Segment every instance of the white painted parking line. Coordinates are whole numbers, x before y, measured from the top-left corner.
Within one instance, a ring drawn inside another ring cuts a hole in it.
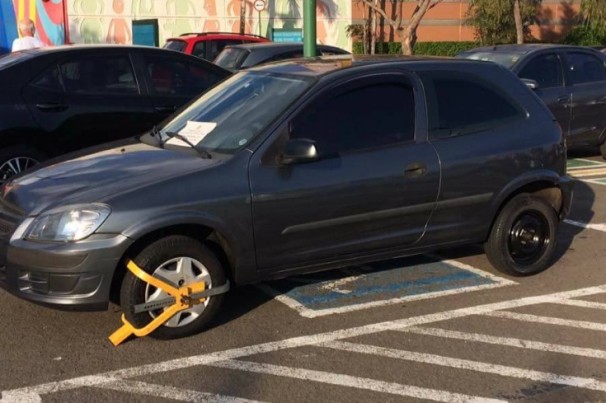
[[[190,402],[223,403],[250,403],[258,401],[229,396],[217,395],[215,394],[184,389],[135,381],[129,381],[126,380],[98,385],[95,387],[111,390],[149,396],[181,401]]]
[[[518,313],[501,311],[497,311],[493,312],[487,312],[482,315],[515,320],[529,322],[554,325],[578,328],[601,331],[606,331],[606,323],[601,323],[585,321],[571,320],[527,314]]]
[[[582,228],[587,229],[598,230],[596,231],[606,232],[606,224],[599,224],[585,223],[573,220],[567,219],[565,219],[564,222],[565,223]]]
[[[565,345],[546,343],[531,340],[494,336],[482,334],[461,332],[436,328],[411,327],[411,328],[398,329],[399,331],[416,334],[432,336],[444,338],[460,340],[525,349],[579,356],[601,359],[606,359],[606,351],[594,349]]]
[[[338,350],[385,357],[441,366],[479,372],[508,377],[533,380],[539,382],[544,382],[606,392],[606,383],[592,378],[585,378],[558,374],[488,363],[461,359],[443,356],[400,350],[368,345],[335,341],[321,345],[323,346]]]
[[[337,340],[427,324],[475,315],[481,315],[497,310],[511,309],[540,304],[556,302],[568,298],[575,298],[606,293],[606,285],[597,286],[545,295],[535,296],[435,313],[396,320],[392,320],[323,333],[296,337],[279,341],[265,343],[222,351],[179,358],[167,361],[102,373],[97,375],[85,376],[20,388],[2,392],[1,403],[14,402],[40,402],[40,395],[65,391],[85,387],[92,387],[129,378],[132,378],[178,370],[265,353],[298,347],[316,345]]]
[[[231,360],[213,363],[212,366],[221,368],[273,375],[282,377],[286,377],[334,385],[367,390],[401,396],[444,402],[502,402],[505,400],[492,399],[413,386],[381,381],[377,380],[327,372],[282,366],[270,364]]]
[[[594,309],[606,310],[606,303],[602,303],[589,301],[576,300],[572,299],[570,299],[566,300],[559,301],[556,303],[560,304],[572,306],[589,308]]]

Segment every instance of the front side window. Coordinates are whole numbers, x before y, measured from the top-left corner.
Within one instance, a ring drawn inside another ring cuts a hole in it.
[[[310,88],[314,79],[300,76],[261,72],[240,72],[205,93],[162,128],[163,138],[168,141],[167,132],[171,132],[190,135],[191,141],[198,147],[208,150],[226,153],[234,153],[248,144],[268,125],[275,120],[297,99]]]
[[[200,41],[195,44],[193,49],[191,54],[197,57],[205,59],[206,57],[206,42],[204,41]]]
[[[569,66],[569,73],[573,84],[579,84],[595,82],[606,81],[606,70],[604,62],[598,57],[588,54],[577,52],[571,52],[566,54]]]
[[[535,57],[524,66],[518,75],[521,78],[531,79],[537,82],[541,88],[545,88],[560,87],[564,85],[562,66],[559,57],[555,54],[548,54]]]
[[[290,138],[304,138],[314,140],[321,156],[328,156],[344,152],[380,147],[414,140],[415,116],[414,92],[411,86],[404,83],[394,82],[377,82],[341,92],[327,99],[314,102],[292,121]]]
[[[469,76],[452,72],[434,72],[423,74],[423,81],[428,101],[428,120],[431,136],[442,136],[464,134],[495,127],[512,120],[525,118],[525,112],[517,103],[488,82]]]
[[[128,56],[120,56],[100,57],[97,56],[93,57],[85,57],[64,62],[59,65],[59,67],[65,88],[68,93],[91,94],[135,94],[139,92],[130,60]]]
[[[149,55],[145,55],[146,74],[150,85],[150,93],[157,95],[192,96],[198,95],[221,80],[224,77],[210,69],[199,64],[160,56]]]

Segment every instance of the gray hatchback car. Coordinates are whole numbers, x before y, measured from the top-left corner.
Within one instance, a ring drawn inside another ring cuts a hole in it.
[[[490,263],[510,275],[528,275],[547,269],[554,260],[558,226],[571,204],[571,182],[566,175],[566,148],[559,125],[544,104],[512,72],[496,64],[454,59],[402,58],[377,60],[358,58],[346,60],[304,60],[275,64],[240,72],[201,96],[159,129],[120,144],[110,144],[49,162],[3,185],[0,197],[0,284],[16,296],[50,306],[77,309],[106,309],[112,291],[120,291],[120,302],[130,323],[141,328],[165,311],[158,306],[168,295],[126,270],[124,263],[132,259],[143,271],[176,287],[202,282],[205,289],[225,289],[226,282],[237,285],[473,243],[483,243]],[[152,334],[159,338],[181,337],[201,331],[218,312],[224,294],[216,294],[170,318]]]

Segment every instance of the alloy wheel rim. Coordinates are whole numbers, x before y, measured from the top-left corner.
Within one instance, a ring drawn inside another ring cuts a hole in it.
[[[23,156],[18,157],[14,157],[4,162],[0,167],[0,180],[3,182],[15,175],[39,163],[34,158]]]
[[[205,284],[205,289],[211,288],[212,284],[210,274],[206,267],[199,261],[190,257],[183,256],[171,259],[163,263],[155,269],[152,275],[176,287],[180,287],[197,282],[203,281]],[[195,305],[189,309],[181,311],[176,314],[164,324],[164,326],[174,328],[185,326],[191,323],[197,319],[207,307],[210,298],[206,298],[202,303]],[[145,288],[145,303],[159,300],[170,297],[169,295],[162,290],[151,285],[147,284]],[[148,312],[152,318],[157,318],[166,308]]]

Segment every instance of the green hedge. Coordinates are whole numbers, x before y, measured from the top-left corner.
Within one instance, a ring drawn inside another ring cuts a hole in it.
[[[419,55],[446,56],[454,56],[463,51],[479,46],[478,42],[417,42],[414,49],[414,54]],[[382,42],[376,44],[376,54],[401,54],[401,44],[398,42]],[[353,54],[363,54],[363,46],[362,42],[353,42]]]

